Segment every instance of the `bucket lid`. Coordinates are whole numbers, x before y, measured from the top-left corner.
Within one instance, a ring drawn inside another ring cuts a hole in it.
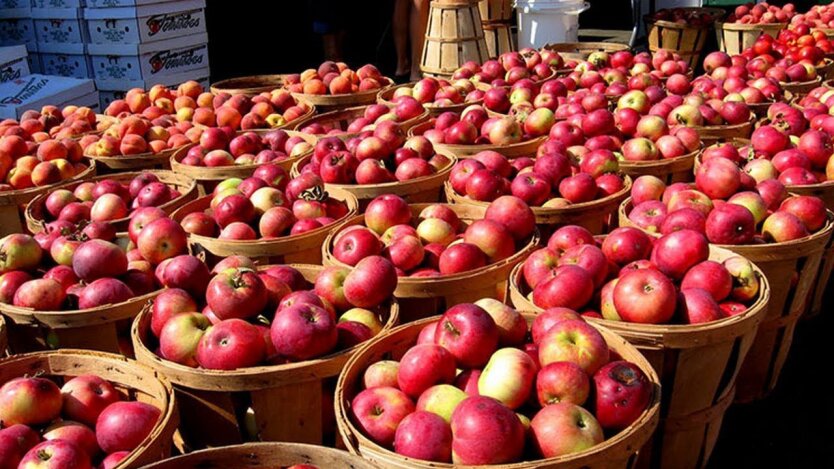
[[[583,0],[515,0],[515,7],[524,10],[534,11],[541,10],[565,10],[569,9],[576,10],[577,13],[588,9],[589,5]]]

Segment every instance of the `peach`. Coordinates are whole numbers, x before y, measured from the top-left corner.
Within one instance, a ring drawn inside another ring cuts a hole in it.
[[[129,116],[120,122],[118,132],[118,137],[121,138],[129,134],[144,136],[148,131],[150,127],[149,122],[146,120],[136,116]],[[109,129],[108,131],[105,133],[109,133]]]
[[[45,132],[37,132],[31,135],[31,137],[34,142],[39,143],[50,139],[51,138],[49,134]]]
[[[175,129],[179,131],[178,133],[183,133],[194,126],[192,122],[177,122],[174,126],[169,128],[169,132],[173,135]]]
[[[166,128],[159,126],[152,126],[146,134],[147,139],[149,142],[158,140],[167,141],[170,136],[169,132]]]
[[[351,83],[349,79],[342,76],[337,76],[330,82],[329,89],[330,93],[334,95],[341,94],[345,94],[350,93],[351,89]]]
[[[176,112],[183,108],[197,108],[197,102],[192,98],[188,96],[178,96],[174,101],[174,108]]]
[[[90,145],[94,143],[99,140],[99,136],[95,135],[85,135],[79,139],[77,143],[83,149],[87,148]]]
[[[59,116],[61,115],[61,111],[57,106],[53,105],[46,105],[41,108],[40,113],[42,116],[45,115]]]
[[[58,170],[61,176],[61,179],[64,180],[71,178],[77,173],[76,169],[70,161],[63,159],[53,160],[52,162]]]
[[[366,64],[358,69],[356,72],[360,79],[366,79],[370,78],[379,81],[381,80],[382,76],[380,72],[374,65],[370,64]]]
[[[241,113],[233,107],[224,105],[217,110],[217,126],[228,126],[234,129],[238,129],[241,125],[242,117]]]
[[[193,80],[189,80],[179,85],[177,89],[177,94],[181,96],[188,96],[195,99],[204,91],[203,87],[197,82]]]
[[[13,188],[19,190],[33,187],[33,184],[31,176],[31,170],[27,168],[16,168],[11,169],[8,174],[7,181]]]
[[[67,149],[61,142],[54,140],[48,140],[41,143],[37,151],[37,156],[43,161],[49,161],[59,159],[66,159],[68,155]]]
[[[31,171],[35,168],[35,166],[41,162],[37,157],[28,155],[17,159],[14,165],[18,168],[23,168],[27,169]]]
[[[284,83],[287,85],[291,85],[300,83],[301,79],[300,78],[300,74],[294,73],[292,74],[288,74],[284,76]]]
[[[253,105],[249,112],[252,114],[256,114],[263,118],[265,118],[271,114],[272,114],[274,110],[271,104],[267,101],[268,102],[260,102]]]
[[[91,108],[87,107],[78,107],[72,114],[73,120],[79,120],[87,122],[90,126],[94,126],[96,122],[96,113]]]
[[[126,95],[125,99],[129,107],[131,112],[136,113],[140,113],[150,106],[151,102],[147,94],[143,92],[138,92],[130,96]]]
[[[332,80],[340,76],[339,75],[338,73],[332,72],[334,73],[329,73],[326,75],[322,77],[322,82],[329,88],[330,84]]]
[[[300,75],[300,82],[303,83],[313,79],[318,79],[320,78],[315,69],[308,69],[303,71]]]
[[[27,150],[27,146],[25,140],[21,137],[17,135],[6,135],[0,138],[0,152],[6,153],[14,159],[18,158],[26,154]]]
[[[243,130],[247,130],[258,129],[267,127],[267,123],[264,117],[258,114],[253,113],[249,113],[243,117],[240,128]]]
[[[61,143],[67,150],[67,159],[71,162],[77,162],[82,160],[83,156],[83,151],[82,147],[79,142],[79,141],[71,139],[62,139]]]
[[[5,179],[6,175],[7,175],[9,170],[13,167],[13,163],[12,158],[8,155],[4,153],[0,153],[0,179]]]
[[[217,125],[217,121],[215,113],[212,109],[205,107],[200,107],[195,110],[193,116],[192,121],[195,123],[211,127]]]
[[[172,95],[169,89],[165,85],[159,84],[154,84],[148,91],[148,95],[150,100],[155,103],[158,99],[163,98],[171,99]]]
[[[292,93],[302,93],[303,91],[303,85],[300,83],[297,83],[287,86],[287,90]]]
[[[338,73],[339,69],[336,63],[332,61],[325,61],[317,68],[317,74],[322,77],[330,73]]]
[[[56,183],[61,181],[61,174],[58,168],[50,161],[45,161],[36,165],[31,172],[31,177],[32,183],[36,186],[43,186]]]
[[[184,122],[191,121],[195,112],[195,109],[190,107],[183,107],[176,112],[176,118],[178,122]]]
[[[171,99],[167,98],[159,98],[154,101],[154,106],[163,110],[167,114],[172,114],[175,112],[175,108],[174,103]]]
[[[69,105],[67,106],[66,106],[60,111],[63,118],[66,119],[74,113],[78,108],[78,106],[74,105]]]
[[[167,144],[167,148],[176,148],[193,143],[197,143],[188,138],[185,134],[179,134],[177,135],[173,135],[168,139]],[[199,137],[197,137],[197,141],[199,141]]]
[[[202,134],[203,130],[197,126],[187,130],[184,135],[188,138],[190,142],[194,143],[198,143]]]
[[[248,96],[242,94],[238,94],[232,96],[225,104],[226,106],[230,106],[236,109],[243,115],[249,112],[252,108],[253,104],[251,100]]]
[[[83,162],[72,163],[74,171],[74,173],[77,175],[83,172],[88,169],[88,166]]]
[[[20,123],[20,127],[24,130],[26,134],[31,136],[35,133],[40,132],[44,130],[44,124],[40,120],[36,119],[28,119]]]
[[[146,108],[141,112],[142,116],[150,120],[153,120],[167,115],[168,113],[166,110],[156,106],[150,106]]]
[[[86,151],[85,153],[95,156],[115,156],[119,154],[120,141],[113,137],[108,135],[103,135],[93,146],[92,152]]]
[[[208,107],[213,107],[213,103],[214,95],[209,92],[202,92],[196,99],[197,106]]]
[[[253,97],[252,96],[251,101],[253,105],[260,103],[268,103],[269,101],[269,97],[268,93],[263,92]]]
[[[337,62],[336,64],[338,69],[341,71],[343,71],[349,68],[348,65],[344,62]]]
[[[376,90],[381,88],[380,82],[374,78],[363,78],[359,85],[359,90],[361,91]]]
[[[146,141],[141,135],[129,134],[123,137],[120,144],[119,148],[121,155],[134,155],[146,153],[148,149]]]
[[[116,99],[109,104],[105,110],[104,115],[115,117],[123,113],[129,113],[130,109],[126,101],[122,99]]]
[[[317,79],[311,79],[303,84],[303,93],[308,94],[323,95],[327,93],[327,88],[321,80]]]
[[[34,119],[39,119],[41,114],[39,111],[35,110],[25,110],[21,115],[19,120],[21,123],[27,120]]]
[[[231,99],[231,95],[226,92],[221,92],[214,96],[212,100],[212,106],[214,109],[218,109],[230,99]]]
[[[153,140],[148,143],[149,151],[152,153],[157,154],[169,148],[168,147],[167,142],[163,140]]]
[[[290,107],[296,104],[296,103],[289,91],[282,89],[278,90],[274,90],[270,93],[269,100],[274,108],[279,111],[283,112]]]

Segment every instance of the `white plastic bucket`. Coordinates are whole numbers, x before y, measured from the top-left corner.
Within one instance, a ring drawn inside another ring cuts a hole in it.
[[[520,48],[530,47],[538,49],[550,43],[578,42],[578,15],[590,8],[589,3],[578,0],[516,0],[515,5],[518,17],[518,42]]]

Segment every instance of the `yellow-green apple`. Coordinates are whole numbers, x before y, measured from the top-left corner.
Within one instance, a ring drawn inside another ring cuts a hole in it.
[[[413,413],[415,409],[414,403],[405,393],[395,387],[380,386],[366,389],[357,394],[351,402],[351,408],[354,421],[362,432],[379,445],[391,446],[395,439],[396,428],[406,416]]]
[[[660,155],[654,142],[647,138],[641,137],[637,137],[629,140],[624,143],[622,149],[623,158],[628,161],[645,161],[656,160],[660,158]]]
[[[721,301],[729,296],[733,288],[733,278],[728,270],[723,264],[713,261],[708,260],[694,266],[687,272],[682,281],[680,289],[697,288],[707,290],[715,301]]]
[[[397,285],[397,276],[395,268],[391,262],[380,256],[369,256],[358,262],[355,267],[347,276],[344,283],[344,290],[345,296],[349,303],[356,307],[369,308],[376,307],[392,295]]]
[[[450,308],[444,313],[437,325],[435,336],[436,343],[445,348],[454,356],[458,365],[467,368],[479,367],[485,365],[497,347],[499,338],[499,330],[491,316],[482,308],[470,303],[461,303]]]
[[[395,452],[406,457],[437,462],[451,462],[452,442],[452,433],[449,424],[441,418],[433,413],[418,410],[404,417],[397,427],[393,444]]]
[[[632,363],[624,361],[615,361],[607,364],[594,374],[593,379],[595,387],[595,414],[599,424],[606,430],[618,431],[624,429],[636,420],[648,406],[651,400],[654,390],[651,383],[639,367]]]
[[[539,454],[546,458],[558,457],[582,451],[601,443],[604,439],[603,430],[596,418],[589,412],[580,406],[567,402],[560,402],[543,407],[533,418],[530,425],[532,441]]]
[[[44,429],[43,437],[44,441],[63,440],[73,444],[78,448],[84,451],[90,460],[95,459],[100,451],[94,431],[89,427],[81,423],[68,420],[55,423]]]
[[[66,294],[61,284],[55,280],[42,278],[27,281],[21,284],[19,288],[15,291],[12,304],[16,306],[28,308],[37,311],[59,311],[66,297]]]
[[[381,360],[370,365],[365,371],[363,375],[363,383],[365,388],[369,388],[381,386],[397,387],[397,377],[399,369],[399,362],[391,360]]]
[[[668,127],[663,118],[655,115],[644,115],[638,122],[635,135],[637,137],[646,138],[652,141],[655,141],[668,133]]]
[[[630,90],[620,97],[617,102],[617,108],[620,109],[629,108],[634,110],[641,114],[646,114],[649,110],[651,106],[651,103],[648,97],[642,90]]]
[[[97,440],[100,448],[106,453],[111,453],[119,451],[132,451],[138,447],[152,431],[157,424],[161,415],[160,409],[153,405],[137,401],[120,401],[112,404],[105,408],[99,416],[95,425]]]
[[[549,308],[538,314],[534,319],[531,325],[531,335],[534,344],[539,344],[541,340],[552,327],[557,323],[568,320],[573,320],[584,321],[581,316],[572,309],[560,307]]]
[[[211,325],[207,317],[198,312],[176,314],[166,322],[159,336],[160,355],[164,358],[173,362],[193,367],[197,367],[196,355],[199,343]]]
[[[748,209],[753,216],[755,225],[757,225],[762,222],[767,215],[767,206],[762,197],[757,192],[751,191],[744,191],[733,195],[728,199],[728,203],[739,205]],[[823,214],[823,220],[825,219]]]
[[[724,316],[717,302],[713,298],[710,292],[701,288],[682,288],[678,303],[679,315],[683,323],[688,324],[694,324],[710,322],[720,319]]]
[[[539,107],[527,116],[527,118],[524,122],[524,132],[529,135],[536,136],[546,135],[555,122],[555,117],[553,111],[545,107]]]
[[[525,430],[520,420],[513,411],[496,400],[486,396],[470,396],[460,403],[452,415],[451,426],[453,436],[452,451],[453,464],[470,465],[497,464],[511,462],[519,459],[523,453],[525,441]]]
[[[296,360],[305,360],[327,354],[335,348],[338,340],[338,334],[335,318],[323,308],[310,304],[295,304],[288,307],[280,308],[276,314],[271,326],[271,335],[272,341],[278,354]]]
[[[499,334],[499,345],[504,346],[516,346],[523,343],[527,332],[527,324],[523,316],[513,308],[497,300],[490,298],[485,298],[477,301],[473,304],[480,307],[490,315],[498,328]]]
[[[80,375],[66,382],[60,390],[63,401],[61,414],[65,419],[77,421],[90,426],[94,426],[100,413],[109,405],[120,400],[121,396],[112,384],[98,376],[92,375]]]
[[[456,233],[453,227],[447,222],[439,218],[425,218],[418,225],[416,231],[420,239],[425,243],[437,243],[447,247],[456,237]]]
[[[497,145],[506,145],[519,142],[522,140],[522,130],[518,122],[512,117],[508,117],[498,118],[490,128],[487,137],[490,143]]]
[[[619,316],[625,321],[632,322],[654,324],[666,323],[674,316],[676,305],[676,290],[671,280],[659,271],[652,269],[638,269],[630,271],[620,277],[612,293],[614,305]]]
[[[556,323],[547,331],[538,344],[539,350],[539,361],[542,367],[546,366],[551,363],[562,361],[569,361],[578,365],[589,375],[593,373],[609,360],[609,349],[602,335],[593,327],[584,321],[567,320]]]
[[[377,335],[381,332],[383,325],[376,313],[367,309],[361,308],[350,308],[339,317],[339,322],[348,321],[357,322],[363,324],[370,329],[373,335]]]
[[[365,225],[379,235],[382,235],[389,227],[400,224],[409,224],[411,217],[411,212],[406,201],[400,197],[390,194],[377,197],[370,202],[365,212]]]
[[[608,260],[602,250],[598,247],[594,245],[578,245],[567,249],[560,257],[558,263],[559,266],[568,266],[572,265],[580,267],[590,274],[593,280],[595,288],[601,286],[608,274]]]
[[[614,230],[605,238],[602,244],[602,251],[607,259],[621,266],[640,259],[645,259],[649,256],[652,246],[652,240],[642,231],[632,227],[622,227]]]
[[[613,278],[600,289],[599,311],[603,318],[612,321],[618,321],[622,320],[618,312],[614,303],[613,294],[615,288],[620,278]],[[634,261],[638,263],[642,261]]]
[[[43,252],[34,237],[26,234],[21,234],[15,233],[0,239],[0,274],[16,270],[31,270],[40,264]]]
[[[84,450],[72,443],[61,439],[42,442],[33,447],[23,456],[18,467],[25,469],[35,468],[42,469],[60,469],[67,468],[88,469],[92,468],[90,457]]]
[[[800,195],[785,199],[780,206],[779,210],[790,213],[800,219],[809,232],[815,232],[821,229],[825,224],[827,220],[827,216],[825,204],[820,198],[812,196],[804,196]]]
[[[561,402],[568,402],[580,406],[584,404],[590,393],[590,379],[588,374],[578,365],[572,362],[561,361],[548,364],[539,370],[536,376],[536,394],[539,404],[543,407]]]
[[[731,203],[727,203],[719,206],[712,210],[707,217],[705,225],[705,232],[708,239],[711,243],[730,245],[748,244],[752,242],[754,237],[756,224],[752,213],[744,206]]]
[[[573,265],[562,265],[553,270],[550,277],[537,285],[532,294],[534,304],[542,308],[563,307],[574,309],[580,309],[590,300],[594,290],[594,280],[590,273],[583,268]]]
[[[440,219],[448,223],[457,232],[459,229],[461,224],[460,219],[455,211],[448,206],[443,204],[432,204],[422,210],[419,215],[419,219],[428,219],[433,218]]]
[[[168,218],[161,218],[155,220],[143,227],[136,240],[137,247],[144,258],[153,264],[158,264],[167,259],[186,253],[187,247],[187,235],[181,226],[176,222]]]
[[[762,226],[762,235],[766,241],[780,243],[803,238],[809,235],[809,231],[800,218],[790,212],[781,210],[773,213],[766,218]]]
[[[487,219],[483,220],[477,220],[470,224],[464,233],[463,239],[465,243],[473,244],[485,253],[490,263],[496,262],[507,258],[511,256],[515,253],[515,243],[513,237],[507,228],[502,224],[496,221]]]
[[[458,404],[467,397],[467,393],[455,386],[450,384],[437,384],[428,388],[421,393],[416,404],[417,411],[425,411],[433,413],[442,418],[445,422],[450,423],[452,415]]]
[[[456,364],[454,355],[444,347],[436,344],[420,344],[408,349],[401,359],[397,377],[399,388],[408,395],[415,398],[419,397],[425,390],[437,384],[447,384],[452,382],[455,376],[455,370]]]
[[[470,271],[485,266],[487,262],[486,254],[477,246],[470,243],[463,242],[453,244],[443,251],[439,257],[438,267],[440,274],[447,275]]]
[[[691,267],[709,258],[709,250],[707,238],[702,234],[692,230],[681,230],[663,236],[656,240],[651,256],[651,260],[661,272],[676,280],[680,280]]]
[[[500,349],[493,353],[483,370],[478,381],[478,395],[492,397],[512,409],[518,408],[528,400],[532,389],[537,370],[537,365],[523,350],[508,347]]]
[[[10,380],[0,387],[0,419],[5,427],[20,424],[35,426],[45,424],[55,419],[60,415],[62,403],[60,390],[54,382],[45,378],[33,377],[24,377]]]
[[[254,366],[266,359],[266,345],[263,334],[256,326],[241,319],[224,319],[207,328],[199,341],[195,356],[197,363],[204,368],[212,369],[229,370]],[[173,317],[166,326],[172,323]],[[163,327],[163,334],[167,331]],[[202,323],[198,328],[203,327]]]
[[[243,268],[237,269],[231,268],[218,273],[209,283],[206,292],[206,301],[208,305],[219,319],[242,318],[252,317],[262,312],[268,301],[268,295],[263,282],[255,271]]]

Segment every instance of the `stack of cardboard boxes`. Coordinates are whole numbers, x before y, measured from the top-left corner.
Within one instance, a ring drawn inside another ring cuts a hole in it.
[[[198,80],[207,86],[209,74],[208,51],[205,18],[205,0],[0,0],[0,46],[24,44],[29,54],[28,71],[49,75],[94,80],[97,90],[96,102],[103,110],[112,100],[122,97],[127,89],[138,87],[146,89],[158,83],[172,86],[188,80]],[[9,61],[0,54],[0,65]]]

